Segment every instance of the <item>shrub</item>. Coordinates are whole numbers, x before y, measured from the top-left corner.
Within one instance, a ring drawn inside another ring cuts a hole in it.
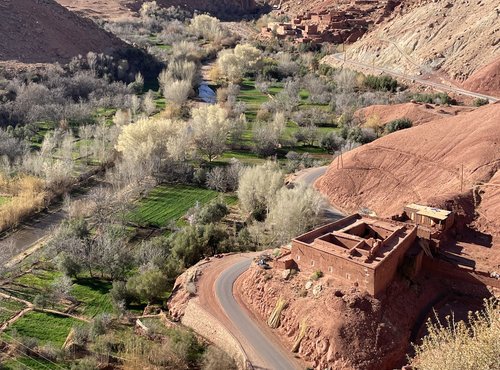
[[[105,334],[110,327],[112,322],[111,317],[109,314],[104,313],[96,316],[93,320],[91,325],[90,332],[93,337],[96,337]]]
[[[342,148],[345,144],[345,140],[344,139],[333,132],[330,132],[323,136],[320,143],[320,146],[329,153],[333,154],[337,152],[342,149]]]
[[[414,125],[413,124],[411,120],[407,118],[400,118],[402,119],[397,119],[390,122],[386,124],[385,128],[385,132],[389,134],[390,133],[404,129],[410,128]]]
[[[398,81],[387,75],[379,76],[369,75],[365,77],[363,82],[364,86],[370,88],[374,90],[395,92],[398,86]]]
[[[192,87],[190,81],[173,81],[163,86],[163,95],[166,101],[179,106],[183,105],[189,97],[192,91]]]
[[[284,187],[278,191],[270,206],[269,214],[266,220],[266,224],[272,235],[276,243],[288,243],[294,236],[299,235],[311,229],[318,224],[321,212],[323,210],[324,202],[323,198],[314,188],[301,184],[292,189]]]
[[[498,306],[499,302],[495,297],[485,301],[486,305],[484,312],[469,313],[469,323],[465,325],[464,321],[455,322],[453,317],[447,317],[445,325],[438,320],[434,323],[428,320],[427,327],[429,334],[424,337],[421,345],[414,345],[415,351],[415,356],[411,361],[412,367],[417,370],[480,370],[497,369],[500,356],[500,342],[498,338],[500,327],[500,311]]]
[[[196,35],[210,41],[220,40],[228,33],[222,26],[221,22],[217,18],[204,14],[196,15],[191,21],[190,27],[192,32]]]
[[[318,128],[314,125],[307,125],[309,126],[299,127],[299,128],[294,134],[294,138],[295,138],[297,142],[301,142],[305,144],[306,145],[313,146],[316,141],[317,141],[319,132]]]
[[[174,235],[172,246],[172,254],[175,260],[180,261],[185,267],[189,267],[197,263],[205,256],[214,255],[222,252],[221,243],[226,240],[228,236],[225,230],[213,224],[209,224],[207,225],[198,225],[186,227]]]
[[[279,146],[279,140],[286,126],[285,114],[280,112],[275,114],[274,119],[269,122],[261,122],[254,124],[253,131],[255,145],[254,149],[257,154],[264,157],[273,155]]]
[[[207,157],[208,161],[211,162],[217,156],[223,153],[226,147],[226,142],[230,126],[230,121],[228,117],[228,112],[223,108],[217,105],[204,105],[197,108],[194,108],[191,113],[192,114],[191,127],[193,139],[197,149],[200,153]]]
[[[80,346],[81,346],[85,345],[88,340],[90,335],[90,331],[88,326],[76,325],[75,325],[72,330],[73,330],[73,337],[74,343]]]
[[[220,369],[229,370],[236,370],[237,368],[235,361],[224,352],[221,350],[213,346],[210,346],[203,355],[202,360],[202,370],[222,370]]]
[[[55,347],[54,344],[48,343],[45,344],[36,348],[37,355],[41,357],[45,360],[47,360],[51,362],[55,362],[62,358],[63,356],[63,349]]]
[[[42,293],[35,295],[33,302],[33,303],[36,307],[43,308],[44,308],[50,305],[51,301],[49,296],[47,294],[43,294]]]
[[[58,265],[58,269],[64,274],[70,277],[72,277],[76,278],[77,276],[81,271],[82,267],[77,261],[67,254],[63,252],[59,258]]]
[[[316,271],[312,273],[314,274],[311,275],[311,279],[315,281],[321,278],[322,276],[323,278],[323,272],[319,270]]]
[[[113,281],[112,288],[110,291],[110,295],[113,303],[116,306],[129,302],[132,298],[129,291],[127,290],[126,283],[122,281]]]
[[[129,279],[126,285],[127,291],[133,292],[135,296],[142,300],[146,300],[149,304],[164,297],[167,291],[167,278],[164,273],[159,268],[154,267],[133,276]]]
[[[194,218],[194,222],[199,224],[203,224],[216,223],[221,221],[229,212],[227,205],[222,201],[217,199],[202,207],[199,211],[195,213]]]
[[[84,358],[76,362],[71,365],[71,370],[94,370],[98,368],[99,368],[99,362],[95,359],[90,357],[88,358]]]
[[[430,104],[443,104],[447,105],[456,103],[456,101],[450,97],[447,93],[422,94],[420,94],[420,93],[412,96],[412,99],[418,102]]]
[[[170,333],[169,336],[171,340],[171,346],[173,351],[176,356],[182,360],[187,363],[194,364],[198,362],[202,354],[204,349],[203,345],[199,343],[195,335],[190,331],[177,329],[173,329]]]
[[[318,69],[318,73],[321,75],[327,76],[330,77],[334,75],[336,71],[336,69],[326,64],[320,64]]]
[[[479,98],[475,98],[473,102],[473,105],[477,107],[483,106],[489,104],[489,100],[487,99]]]
[[[258,166],[245,168],[242,172],[240,176],[238,192],[238,197],[243,211],[252,214],[267,213],[270,204],[277,192],[283,185],[284,181],[283,174],[275,163],[271,162],[267,162]]]

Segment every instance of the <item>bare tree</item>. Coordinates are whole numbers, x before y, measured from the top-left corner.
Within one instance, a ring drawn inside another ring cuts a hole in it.
[[[279,146],[281,136],[283,133],[286,126],[285,113],[279,112],[275,114],[274,118],[271,122],[267,122],[254,124],[253,134],[254,138],[256,152],[262,156],[268,156],[273,154]]]
[[[315,189],[303,184],[291,189],[284,187],[277,192],[275,199],[271,203],[268,217],[266,220],[267,228],[273,232],[276,243],[281,244],[288,243],[292,238],[305,232],[317,225],[320,220],[321,212],[324,206],[324,201],[321,195]]]
[[[190,81],[173,81],[165,85],[164,84],[162,91],[166,101],[171,103],[177,106],[182,106],[187,100],[192,91],[192,87]]]
[[[269,161],[261,165],[245,168],[241,173],[238,189],[238,197],[243,211],[250,214],[267,214],[271,203],[277,192],[284,185],[284,178],[283,174],[275,163]]]
[[[353,71],[348,69],[343,69],[335,76],[335,80],[337,85],[337,89],[340,91],[349,93],[350,92],[354,91],[354,89],[357,85],[357,76],[356,72]]]
[[[87,163],[89,162],[89,157],[91,154],[91,149],[90,151],[91,144],[90,142],[94,135],[95,127],[92,125],[85,125],[80,127],[79,131],[80,143],[80,154],[82,158],[84,158]]]
[[[149,116],[153,115],[156,111],[157,110],[155,102],[153,97],[153,93],[150,89],[144,96],[142,104],[143,105],[143,109],[147,116]]]
[[[210,162],[218,155],[222,154],[226,146],[226,142],[229,131],[230,123],[227,115],[227,111],[218,105],[204,105],[200,107],[192,110],[192,116],[191,125],[195,145],[198,151],[207,157],[208,161]]]

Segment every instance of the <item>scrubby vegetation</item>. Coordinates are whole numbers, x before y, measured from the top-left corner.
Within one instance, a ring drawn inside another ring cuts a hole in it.
[[[493,369],[498,367],[498,362],[500,355],[500,344],[497,337],[500,332],[500,312],[498,306],[498,301],[493,298],[485,302],[486,306],[483,312],[470,313],[468,323],[462,321],[456,322],[453,317],[447,317],[445,323],[429,321],[427,325],[428,335],[424,337],[421,345],[415,345],[415,355],[411,363],[415,369],[430,370],[438,369],[445,370]]]
[[[377,76],[369,75],[365,77],[363,82],[365,86],[375,90],[395,92],[398,86],[398,81],[387,75],[381,76]]]
[[[423,94],[422,94],[418,93],[420,94],[417,94],[413,95],[412,99],[418,102],[433,104],[442,104],[447,105],[455,103],[455,101],[446,93]]]
[[[398,119],[390,122],[385,125],[385,131],[386,133],[390,133],[404,129],[412,127],[413,125],[412,121],[406,118],[401,118],[403,119]]]
[[[483,106],[489,104],[489,100],[487,99],[479,98],[475,98],[473,102],[473,105],[477,107]]]

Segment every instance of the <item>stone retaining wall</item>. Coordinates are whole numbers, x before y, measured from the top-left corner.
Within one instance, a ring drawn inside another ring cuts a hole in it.
[[[190,300],[186,308],[183,316],[181,320],[181,323],[191,328],[197,333],[207,339],[215,345],[220,348],[233,358],[235,359],[239,369],[246,370],[253,368],[247,358],[247,356],[240,344],[232,334],[213,316],[196,303],[195,300]]]

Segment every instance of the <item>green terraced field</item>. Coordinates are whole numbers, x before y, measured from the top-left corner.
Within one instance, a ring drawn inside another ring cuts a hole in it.
[[[167,225],[171,221],[175,221],[185,215],[187,211],[198,203],[201,205],[207,203],[218,196],[218,192],[186,185],[162,185],[155,188],[143,199],[139,203],[138,208],[131,214],[131,221],[132,221],[144,226],[162,227]]]
[[[2,298],[0,298],[0,325],[14,316],[20,311],[25,308],[25,305],[16,301],[8,299]]]
[[[2,363],[2,370],[24,370],[28,369],[33,370],[58,370],[68,368],[63,364],[59,364],[55,363],[39,358],[32,358],[25,356],[20,356],[22,357],[12,358]]]
[[[6,341],[13,341],[12,335],[14,331],[20,336],[30,337],[38,340],[40,344],[50,343],[58,347],[61,347],[70,331],[73,326],[80,323],[80,321],[73,319],[47,313],[30,311],[21,318],[12,324],[2,335]]]
[[[70,293],[79,301],[83,303],[78,309],[78,313],[81,313],[84,317],[92,318],[101,313],[113,313],[113,308],[111,300],[109,296],[109,292],[112,286],[112,285],[109,281],[105,281],[89,278],[80,278],[75,281]]]
[[[9,284],[9,290],[12,295],[29,301],[33,301],[36,295],[47,291],[56,280],[62,276],[61,272],[56,271],[40,270],[36,269],[31,272],[14,279],[13,284]]]
[[[254,122],[258,111],[263,103],[267,102],[270,98],[268,94],[261,93],[255,86],[255,81],[248,79],[244,79],[241,85],[241,89],[238,98],[242,102],[246,103],[247,107],[246,115],[249,122]],[[281,83],[272,86],[269,90],[269,94],[273,96],[280,92],[283,88]]]

